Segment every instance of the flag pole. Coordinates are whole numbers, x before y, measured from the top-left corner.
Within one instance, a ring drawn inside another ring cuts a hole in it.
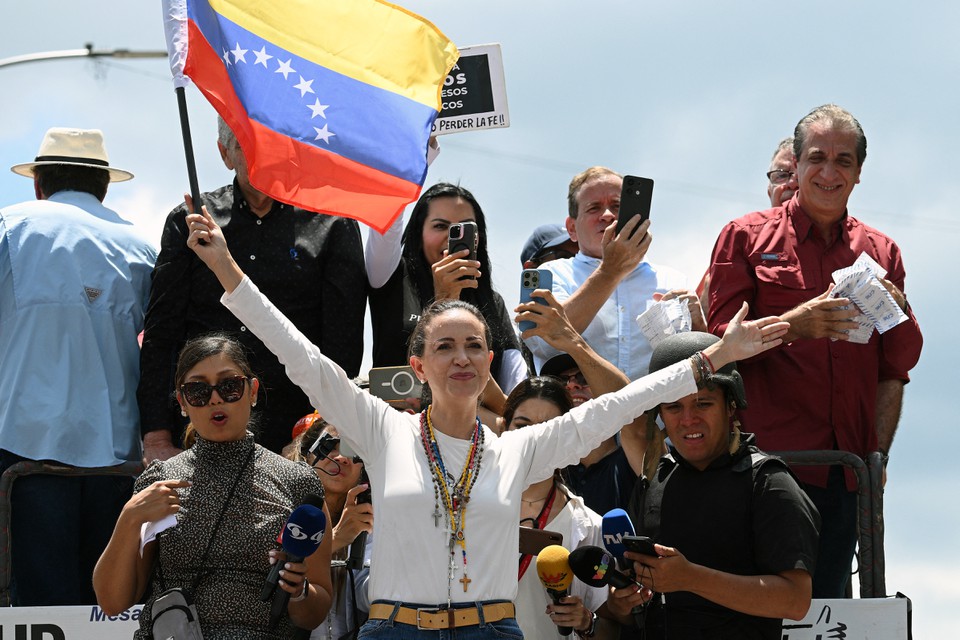
[[[177,98],[181,128],[191,196],[196,210],[203,204],[201,199],[198,181],[195,159],[194,155],[185,95],[185,90],[183,86],[177,86],[175,90]]]

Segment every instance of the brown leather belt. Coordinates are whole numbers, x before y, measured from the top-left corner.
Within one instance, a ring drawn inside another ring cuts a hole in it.
[[[471,606],[460,608],[438,609],[434,607],[414,608],[401,606],[397,608],[394,604],[376,603],[371,605],[368,618],[373,619],[390,619],[395,609],[398,613],[392,618],[397,622],[417,627],[418,629],[439,630],[475,625],[481,623],[477,606]],[[484,621],[488,623],[515,617],[515,608],[512,602],[482,604]]]

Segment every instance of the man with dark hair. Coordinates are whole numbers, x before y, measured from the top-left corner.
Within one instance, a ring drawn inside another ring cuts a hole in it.
[[[669,453],[661,459],[655,473],[639,482],[629,510],[638,534],[653,539],[655,556],[627,552],[641,588],[631,587],[615,590],[608,599],[608,608],[622,623],[632,624],[631,608],[649,601],[643,620],[645,633],[640,636],[652,640],[711,640],[736,639],[779,640],[782,635],[782,618],[802,619],[811,604],[811,578],[816,562],[818,514],[783,461],[756,448],[752,434],[741,433],[734,411],[746,407],[745,389],[734,362],[702,377],[696,393],[656,407],[659,423],[670,440]],[[691,358],[712,369],[703,351],[720,340],[715,335],[699,332],[687,332],[666,337],[655,349],[650,362],[650,373]],[[620,637],[628,638],[636,635],[625,631]]]
[[[132,179],[131,173],[110,166],[100,131],[56,128],[47,131],[35,161],[14,166],[13,172],[33,179],[37,199],[0,210],[0,383],[5,398],[0,404],[0,472],[20,462],[51,461],[80,468],[106,467],[140,460],[139,416],[134,396],[139,375],[138,335],[142,328],[156,250],[125,220],[102,204],[109,183]],[[14,605],[31,606],[95,604],[91,581],[93,566],[109,539],[118,516],[132,490],[132,477],[40,474],[18,477],[11,494],[11,540]]]
[[[850,113],[835,105],[824,105],[812,111],[796,125],[793,145],[798,193],[784,204],[734,220],[723,229],[713,250],[708,324],[712,333],[722,334],[729,319],[746,300],[755,316],[778,315],[791,324],[783,346],[740,364],[752,408],[741,412],[743,422],[755,433],[760,447],[771,451],[834,450],[849,451],[863,458],[872,451],[889,452],[899,417],[901,388],[919,357],[923,340],[919,327],[903,293],[905,272],[899,249],[892,239],[847,214],[848,199],[859,180],[866,153],[866,139],[860,124]],[[855,478],[836,466],[801,469],[797,472],[822,516],[819,559],[813,585],[814,598],[837,598],[844,595],[856,543],[857,525]],[[863,252],[887,271],[882,283],[909,319],[882,334],[875,331],[865,345],[848,341],[849,333],[859,325],[852,319],[861,313],[848,298],[830,298],[832,271],[851,266]]]
[[[236,174],[232,184],[202,195],[203,203],[222,229],[240,266],[281,311],[312,341],[352,376],[358,375],[363,352],[363,330],[367,284],[362,245],[356,221],[312,212],[273,200],[250,185],[245,156],[229,126],[219,119],[218,146],[224,165]],[[300,417],[313,410],[304,393],[287,379],[284,368],[273,354],[218,302],[224,290],[186,244],[185,203],[169,213],[162,235],[160,255],[154,272],[141,357],[142,375],[138,393],[146,461],[167,459],[178,452],[185,421],[174,399],[174,367],[180,348],[188,339],[213,330],[228,331],[250,350],[251,364],[262,384],[256,407],[257,441],[278,454],[289,441],[290,430]]]

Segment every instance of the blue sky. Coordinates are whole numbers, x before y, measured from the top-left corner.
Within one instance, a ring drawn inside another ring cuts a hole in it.
[[[960,241],[954,161],[959,146],[955,116],[960,112],[960,41],[956,36],[960,6],[949,2],[813,1],[801,5],[758,1],[658,3],[471,0],[425,0],[404,5],[431,19],[459,45],[502,42],[511,121],[511,128],[446,136],[427,181],[457,181],[474,192],[488,216],[495,283],[510,305],[517,299],[520,247],[533,226],[564,219],[566,186],[573,174],[594,163],[656,179],[650,260],[682,269],[695,282],[705,268],[715,236],[726,221],[766,205],[764,172],[776,144],[812,106],[835,101],[859,117],[869,140],[868,157],[849,206],[854,215],[894,237],[903,251],[907,272],[906,291],[926,336],[924,353],[908,387],[901,427],[891,455],[885,514],[888,589],[912,596],[917,637],[949,637],[954,633],[950,611],[960,594],[954,575],[960,568],[955,542],[960,523],[954,495],[958,487],[951,454],[960,446],[955,389],[958,350],[947,334],[960,309],[949,258]],[[113,164],[137,174],[136,180],[112,187],[106,201],[158,241],[163,220],[187,186],[173,90],[164,61],[58,61],[0,69],[5,94],[0,102],[0,165],[32,160],[44,131],[53,125],[103,128]],[[0,58],[40,51],[79,48],[87,41],[104,48],[163,49],[160,3],[95,0],[81,4],[37,0],[5,7]],[[192,88],[189,97],[201,188],[215,188],[230,180],[216,153],[214,113]],[[33,198],[31,182],[0,169],[0,205]]]

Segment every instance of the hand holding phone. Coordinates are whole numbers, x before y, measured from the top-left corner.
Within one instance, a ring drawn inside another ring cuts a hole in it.
[[[552,272],[545,269],[524,269],[521,274],[521,280],[520,301],[521,305],[532,301],[547,306],[547,302],[543,298],[531,296],[534,290],[541,289],[552,290]],[[537,324],[532,321],[522,321],[518,323],[520,333],[535,328]]]
[[[650,556],[659,557],[659,554],[655,551],[654,542],[647,536],[623,535],[622,539],[622,543],[628,551]]]
[[[469,253],[464,259],[473,261],[477,260],[477,252],[479,240],[478,225],[474,222],[469,221],[465,222],[452,224],[448,229],[448,255],[452,255],[467,249]],[[473,276],[465,276],[460,279],[473,279]]]
[[[623,179],[617,224],[616,230],[618,234],[622,231],[627,222],[633,217],[640,216],[640,223],[649,219],[652,200],[652,194],[654,182],[652,179],[629,175],[625,175]]]

